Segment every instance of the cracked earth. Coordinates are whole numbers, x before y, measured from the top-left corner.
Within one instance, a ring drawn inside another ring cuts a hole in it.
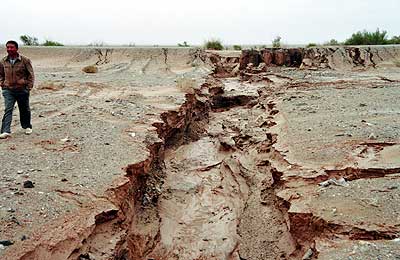
[[[24,48],[20,52],[32,59],[37,79],[31,98],[34,133],[26,137],[19,128],[18,112],[14,112],[13,137],[1,142],[0,213],[0,259],[116,259],[246,259],[400,259],[400,245],[400,130],[399,117],[400,49],[390,47],[292,49],[233,52],[206,52],[194,49],[86,48]],[[81,69],[88,65],[98,65],[98,74],[85,74]],[[25,181],[33,182],[33,188],[24,188]]]

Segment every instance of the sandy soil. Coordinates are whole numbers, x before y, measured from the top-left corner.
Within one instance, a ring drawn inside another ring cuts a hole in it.
[[[143,141],[155,122],[161,121],[159,116],[162,112],[179,107],[185,100],[184,93],[179,87],[193,83],[208,71],[207,66],[198,66],[201,61],[192,50],[181,51],[171,50],[144,50],[114,49],[97,74],[87,74],[81,71],[84,66],[95,63],[101,59],[97,49],[78,49],[59,48],[53,49],[31,48],[21,50],[22,54],[30,57],[34,65],[37,81],[31,95],[31,105],[34,133],[30,136],[25,136],[19,125],[18,110],[14,112],[13,132],[12,137],[1,142],[1,179],[0,238],[15,242],[31,238],[34,231],[40,230],[48,223],[89,205],[94,205],[105,196],[105,191],[110,188],[114,180],[124,175],[126,166],[144,160],[149,153]],[[28,180],[34,182],[34,188],[24,188],[23,183]]]
[[[360,64],[328,57],[328,64],[335,64],[335,68],[319,67],[320,57],[302,69],[272,66],[266,68],[247,66],[246,70],[238,71],[240,53],[208,53],[191,49],[141,49],[34,48],[20,50],[33,60],[38,79],[31,99],[33,118],[34,134],[26,137],[19,128],[17,116],[13,124],[13,137],[0,142],[2,168],[0,216],[1,226],[0,239],[14,243],[1,248],[2,259],[315,259],[399,259],[399,192],[400,156],[399,107],[400,68],[395,64],[399,52],[385,49],[380,62]],[[86,75],[81,69],[90,64],[98,64],[99,73]],[[379,56],[381,49],[369,49],[364,52]],[[28,180],[34,183],[34,188],[24,188],[23,183]]]

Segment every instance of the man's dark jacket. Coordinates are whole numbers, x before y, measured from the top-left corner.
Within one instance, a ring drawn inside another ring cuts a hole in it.
[[[14,65],[11,64],[8,56],[4,57],[0,62],[0,84],[1,88],[5,89],[18,90],[24,89],[31,90],[34,84],[34,74],[31,62],[29,59],[21,55],[19,55],[15,61]]]

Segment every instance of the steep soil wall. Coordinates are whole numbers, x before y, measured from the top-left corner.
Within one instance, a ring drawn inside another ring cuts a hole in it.
[[[324,47],[302,48],[279,48],[275,49],[271,48],[259,51],[255,50],[244,50],[240,58],[240,69],[244,70],[250,62],[253,67],[264,66],[283,66],[290,67],[313,68],[350,69],[357,67],[371,67],[393,65],[393,62],[400,61],[400,47],[395,46],[340,46]]]

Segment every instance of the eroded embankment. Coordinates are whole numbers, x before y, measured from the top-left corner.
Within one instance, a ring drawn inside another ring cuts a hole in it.
[[[207,67],[198,55],[205,55],[193,49],[156,49],[118,48],[108,52],[106,62],[100,65],[98,73],[89,75],[82,71],[83,65],[97,63],[96,48],[21,48],[22,54],[31,58],[35,69],[37,81],[33,90],[31,99],[33,122],[37,131],[28,138],[19,131],[18,125],[13,124],[13,137],[1,142],[3,176],[0,181],[2,194],[0,215],[2,224],[1,237],[10,246],[0,246],[0,252],[7,259],[14,259],[26,252],[26,259],[32,259],[38,253],[37,259],[65,259],[75,248],[80,247],[81,241],[89,238],[98,224],[105,220],[101,215],[113,215],[124,191],[104,195],[104,191],[109,187],[119,187],[127,184],[128,180],[123,178],[112,181],[125,172],[120,168],[131,162],[137,162],[148,156],[144,140],[147,133],[153,122],[160,122],[160,113],[180,106],[186,100],[181,90],[205,74]],[[34,183],[34,188],[24,188],[23,183],[28,179]],[[106,247],[113,247],[112,243]]]
[[[267,160],[271,154],[272,136],[267,134],[267,128],[260,127],[269,113],[268,105],[263,105],[266,101],[264,96],[261,101],[257,90],[263,86],[252,86],[233,81],[223,81],[223,92],[211,99],[211,107],[213,111],[209,116],[209,123],[198,138],[175,149],[167,149],[165,160],[165,177],[164,190],[159,206],[161,223],[158,243],[148,256],[154,259],[258,259],[287,258],[295,250],[295,246],[287,229],[283,215],[277,206],[273,193],[264,192],[272,187],[273,179]]]
[[[187,101],[176,111],[170,111],[161,115],[162,122],[154,123],[154,131],[146,137],[149,154],[145,161],[126,167],[127,176],[119,180],[102,201],[80,213],[79,217],[65,220],[66,227],[55,229],[57,233],[50,238],[38,240],[18,255],[17,259],[256,259],[287,258],[297,249],[287,228],[284,215],[273,191],[274,181],[269,160],[275,154],[271,147],[275,138],[267,132],[275,112],[273,103],[263,91],[266,85],[254,85],[233,80],[217,80],[211,77],[194,92],[186,95]]]
[[[291,255],[296,258],[345,259],[352,255],[356,259],[377,258],[396,259],[400,254],[400,250],[393,247],[399,240],[399,207],[395,205],[399,197],[397,181],[399,177],[399,159],[400,150],[396,123],[388,125],[388,120],[396,120],[392,115],[398,114],[399,108],[396,102],[398,83],[395,61],[399,59],[399,49],[392,46],[375,47],[325,48],[308,50],[309,57],[302,57],[303,69],[308,68],[312,70],[276,69],[280,64],[263,62],[260,52],[254,51],[244,52],[239,63],[225,65],[222,58],[220,65],[220,76],[240,74],[242,81],[267,84],[266,90],[271,96],[280,95],[280,104],[270,113],[279,117],[264,124],[272,126],[278,122],[278,126],[271,132],[279,134],[279,142],[271,147],[275,152],[273,158],[270,162],[275,183],[273,194],[277,195],[281,212],[285,212],[287,226],[298,250]],[[284,58],[291,58],[289,50],[272,50],[282,54]],[[314,58],[316,63],[306,67],[307,58]],[[235,65],[243,69],[229,71]],[[334,72],[325,68],[334,68],[341,72]],[[334,66],[326,66],[327,62],[333,62]],[[282,65],[292,66],[292,62]]]
[[[282,74],[283,70],[273,70],[276,64],[265,67],[265,63],[257,67],[249,62],[241,75],[247,80],[255,82],[273,82],[281,84],[279,91],[282,97],[277,107],[276,127],[273,132],[278,134],[278,142],[273,146],[279,156],[270,162],[276,171],[274,175],[279,184],[275,191],[286,210],[290,232],[297,245],[303,248],[304,258],[333,259],[395,259],[399,257],[400,250],[393,248],[399,240],[399,207],[395,205],[399,195],[397,182],[400,170],[400,148],[396,123],[388,124],[390,120],[398,121],[393,115],[398,114],[399,108],[397,101],[399,84],[397,78],[398,70],[392,61],[399,60],[398,48],[390,46],[386,47],[339,48],[335,51],[330,49],[313,49],[313,55],[318,58],[328,53],[333,54],[322,63],[337,59],[335,66],[327,66],[318,61],[310,66],[311,70],[294,70],[290,73]],[[371,59],[373,51],[383,56]],[[336,68],[338,72],[320,68]],[[346,71],[347,67],[358,72]],[[318,68],[319,72],[311,73]],[[308,61],[304,57],[303,64]],[[336,66],[340,63],[346,66]],[[334,56],[341,53],[346,55]]]
[[[141,187],[152,187],[139,195],[135,201],[141,201],[126,222],[128,232],[117,251],[119,259],[288,259],[327,257],[328,249],[343,241],[375,241],[390,244],[398,238],[398,221],[394,214],[397,207],[393,204],[398,193],[395,188],[387,184],[397,179],[399,167],[368,164],[377,160],[368,147],[360,151],[360,159],[351,167],[341,167],[315,168],[291,162],[277,143],[278,136],[271,129],[278,121],[275,116],[280,116],[280,110],[275,102],[279,93],[291,88],[346,85],[344,81],[310,83],[298,81],[283,73],[259,73],[265,69],[248,66],[239,72],[242,82],[235,79],[215,80],[230,75],[240,66],[236,58],[229,60],[214,56],[211,60],[216,64],[213,77],[200,87],[181,110],[163,115],[163,124],[157,125],[160,141],[147,166],[134,167],[132,183],[138,182],[144,176]],[[320,187],[319,183],[327,180],[330,185],[342,177],[345,181],[345,190],[340,184],[329,188]],[[363,187],[371,185],[373,195]],[[389,200],[383,196],[384,192],[391,192]],[[384,200],[389,207],[380,207]],[[351,67],[360,66],[352,61]]]
[[[287,258],[297,250],[286,225],[285,218],[273,191],[274,180],[268,160],[274,153],[270,148],[275,139],[269,134],[266,122],[272,118],[269,111],[273,111],[274,104],[258,93],[264,86],[244,85],[235,81],[227,81],[221,82],[213,80],[203,85],[195,96],[178,112],[169,112],[163,116],[165,124],[157,126],[160,139],[166,138],[156,149],[147,170],[145,165],[136,165],[128,168],[133,183],[142,178],[146,191],[135,198],[142,203],[135,209],[127,222],[129,227],[125,242],[118,250],[118,259],[258,259]]]
[[[126,167],[127,175],[107,191],[107,196],[79,217],[67,222],[70,228],[54,229],[60,233],[45,241],[39,241],[22,255],[18,255],[19,259],[260,259],[315,259],[323,247],[330,249],[344,241],[384,241],[394,243],[398,235],[398,223],[394,217],[390,223],[379,223],[380,214],[373,218],[369,215],[382,210],[363,188],[368,185],[371,177],[379,180],[383,183],[373,183],[379,198],[398,188],[387,187],[388,181],[396,181],[399,167],[335,167],[324,170],[304,167],[289,160],[285,155],[287,151],[277,145],[280,132],[272,129],[277,125],[282,128],[282,123],[277,119],[282,113],[276,101],[278,95],[296,86],[317,87],[319,82],[306,84],[282,73],[259,72],[263,69],[248,66],[240,71],[241,79],[218,79],[234,74],[239,65],[239,60],[235,58],[228,60],[213,55],[212,61],[216,66],[213,75],[186,97],[186,102],[177,110],[161,114],[162,122],[153,123],[154,130],[148,134],[145,140],[149,152],[146,160]],[[329,183],[332,187],[325,189],[318,186],[319,182],[344,177],[351,189],[345,189],[340,185]],[[368,147],[359,151],[363,158],[369,158],[371,151]],[[356,207],[354,202],[355,194],[361,194],[361,204]],[[331,85],[339,85],[344,83],[339,81]],[[340,200],[331,199],[340,196]]]
[[[348,70],[357,67],[370,67],[374,68],[382,64],[387,64],[400,59],[400,49],[396,46],[332,46],[330,47],[296,48],[268,48],[260,51],[254,50],[248,50],[244,51],[240,58],[240,70],[245,70],[250,63],[254,67],[260,66],[259,70],[271,66],[278,66],[295,67],[316,69],[319,68],[339,69]]]

